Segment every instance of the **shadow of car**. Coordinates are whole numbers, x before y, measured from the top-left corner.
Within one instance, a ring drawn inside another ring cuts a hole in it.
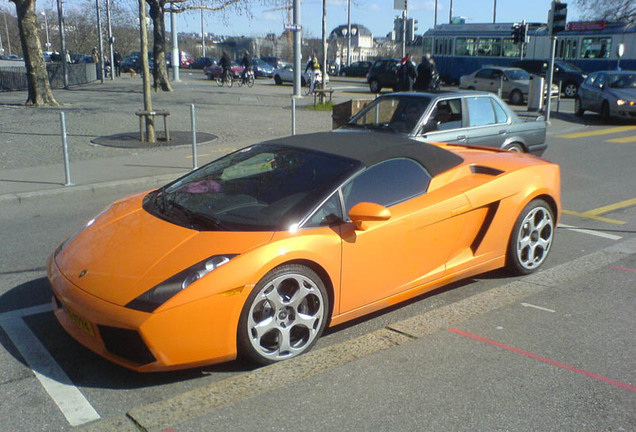
[[[444,91],[433,93],[393,93],[380,96],[371,102],[337,131],[346,131],[362,129],[372,131],[402,134],[423,142],[436,143],[440,142],[473,146],[492,147],[519,152],[526,152],[541,156],[547,147],[546,140],[546,125],[543,117],[536,114],[518,114],[511,110],[506,103],[491,93],[472,91]]]
[[[636,71],[623,70],[625,71],[600,71],[592,73],[579,87],[574,106],[575,114],[582,117],[585,111],[591,111],[599,113],[603,122],[607,122],[612,118],[619,118],[631,120],[636,120]]]

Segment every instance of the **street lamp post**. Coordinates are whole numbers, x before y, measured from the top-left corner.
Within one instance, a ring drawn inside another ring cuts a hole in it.
[[[46,40],[46,50],[49,51],[51,46],[49,38],[49,31],[48,18],[45,12],[41,10],[40,14],[44,17],[45,24]]]

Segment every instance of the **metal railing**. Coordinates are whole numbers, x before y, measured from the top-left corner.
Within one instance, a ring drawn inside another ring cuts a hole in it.
[[[26,67],[0,67],[0,91],[19,91],[28,89],[28,84],[26,74]],[[97,80],[97,71],[95,63],[83,63],[81,64],[68,64],[67,67],[69,85],[76,85],[83,84]],[[63,69],[61,63],[47,63],[46,66],[50,84],[52,88],[63,88]]]

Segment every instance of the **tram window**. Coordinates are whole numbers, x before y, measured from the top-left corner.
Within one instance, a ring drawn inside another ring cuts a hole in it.
[[[583,38],[582,41],[580,54],[582,58],[610,58],[612,40],[610,36],[606,38]]]
[[[432,44],[433,42],[431,38],[423,38],[423,53],[430,53],[433,51],[432,48]]]
[[[563,40],[559,40],[558,43],[559,45],[557,58],[564,58],[565,48],[565,41]]]
[[[479,38],[477,45],[477,56],[488,56],[490,57],[495,56],[497,57],[501,55],[501,40],[493,38]]]
[[[457,38],[455,44],[455,54],[463,56],[471,56],[475,55],[475,42],[476,42],[474,38]]]
[[[503,39],[503,56],[506,57],[516,57],[516,58],[520,57],[520,45],[518,44],[514,44],[512,39]]]

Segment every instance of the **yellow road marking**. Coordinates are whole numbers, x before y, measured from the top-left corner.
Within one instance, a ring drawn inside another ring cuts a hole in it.
[[[585,214],[595,216],[606,213],[616,210],[636,205],[636,197],[631,199],[627,200],[613,204],[602,207],[585,212]]]
[[[635,130],[636,130],[636,126],[624,126],[620,127],[610,128],[605,129],[592,131],[559,135],[555,136],[558,138],[570,138],[568,139],[577,138],[603,135]]]
[[[606,142],[624,143],[635,142],[636,142],[636,136],[627,136],[629,137],[618,138],[606,140]]]
[[[622,225],[626,224],[626,222],[608,218],[592,215],[585,213],[576,212],[567,210],[562,210],[562,213],[581,217],[589,219],[597,220],[603,222],[615,224]]]
[[[198,159],[200,157],[210,156],[210,154],[208,153],[206,154],[199,154],[197,155]],[[187,159],[192,159],[193,157],[192,155],[188,155],[184,157]]]

